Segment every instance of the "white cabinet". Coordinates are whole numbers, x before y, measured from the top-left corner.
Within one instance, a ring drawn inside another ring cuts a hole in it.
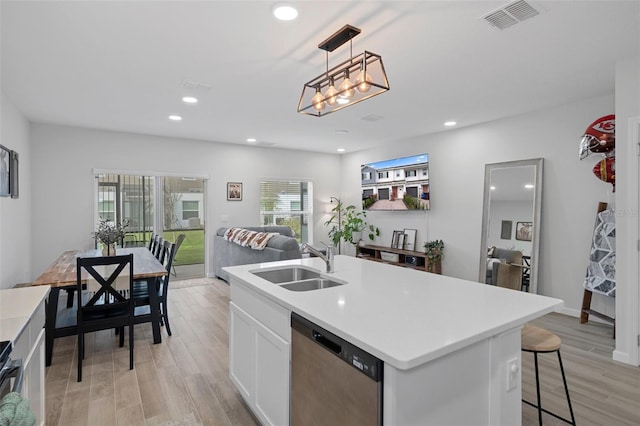
[[[232,287],[230,309],[230,356],[229,360],[230,378],[261,423],[271,425],[287,425],[289,421],[290,312],[282,307],[243,287],[236,288],[232,280]]]
[[[45,365],[44,332],[45,312],[44,301],[41,301],[18,336],[13,342],[13,347],[10,355],[12,359],[16,360],[21,359],[23,363],[23,371],[22,396],[30,401],[33,412],[36,418],[37,424],[43,425],[45,420]]]

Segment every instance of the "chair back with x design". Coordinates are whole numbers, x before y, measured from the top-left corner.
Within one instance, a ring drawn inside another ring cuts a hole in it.
[[[129,326],[130,369],[133,369],[133,335],[135,302],[133,298],[133,254],[114,256],[77,258],[77,281],[76,286],[78,306],[77,317],[78,349],[78,381],[82,381],[82,360],[84,356],[84,333],[114,328],[120,330],[120,346],[124,345],[124,327]],[[83,284],[90,290],[87,296],[83,295]],[[124,281],[122,288],[118,288],[119,283]]]

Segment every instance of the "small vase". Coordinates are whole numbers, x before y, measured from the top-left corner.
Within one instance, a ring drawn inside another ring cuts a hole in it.
[[[113,244],[104,244],[102,250],[103,257],[104,256],[112,256],[116,255],[116,247],[115,243],[111,243]]]

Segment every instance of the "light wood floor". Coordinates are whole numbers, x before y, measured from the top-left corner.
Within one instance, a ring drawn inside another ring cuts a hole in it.
[[[186,282],[174,282],[170,291],[169,312],[173,336],[169,338],[163,329],[163,344],[153,345],[150,324],[135,326],[135,370],[128,370],[128,347],[118,348],[117,337],[108,331],[88,334],[82,383],[76,381],[76,338],[55,339],[53,363],[46,371],[47,425],[198,425],[202,424],[231,425],[257,425],[228,378],[228,345],[227,322],[229,286],[218,280],[203,279]],[[556,314],[551,314],[533,322],[556,333],[563,339],[562,354],[575,414],[578,425],[640,425],[640,368],[627,366],[610,361],[614,345],[610,326],[594,323],[580,325],[577,319]],[[543,406],[564,416],[569,416],[555,355],[540,355]],[[535,402],[533,357],[523,352],[523,396]],[[523,425],[537,425],[537,412],[523,403]],[[564,424],[545,413],[543,420],[545,425]]]

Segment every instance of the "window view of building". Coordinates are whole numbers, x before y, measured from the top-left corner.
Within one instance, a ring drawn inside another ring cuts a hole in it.
[[[260,219],[263,226],[274,225],[280,225],[292,227],[298,242],[303,243],[308,242],[312,240],[312,227],[308,226],[312,222],[312,183],[299,181],[264,181],[260,183]]]

